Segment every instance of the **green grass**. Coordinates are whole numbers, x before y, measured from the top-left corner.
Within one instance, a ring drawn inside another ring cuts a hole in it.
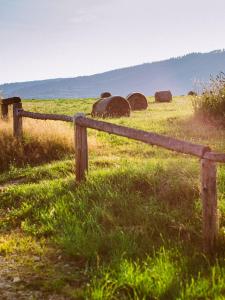
[[[47,252],[43,248],[61,251],[63,266],[71,263],[71,275],[67,274],[65,268],[60,269],[60,275],[55,269],[55,259],[50,259],[45,263],[50,275],[47,279],[37,266],[34,271],[42,276],[39,285],[47,291],[56,291],[71,299],[222,299],[225,295],[225,269],[224,260],[225,238],[225,166],[218,166],[218,194],[220,213],[220,229],[219,242],[213,258],[207,257],[202,253],[201,232],[202,217],[199,190],[199,163],[198,159],[147,145],[138,142],[88,129],[89,143],[89,172],[87,180],[79,185],[74,180],[74,157],[66,147],[62,155],[47,163],[43,160],[20,168],[12,162],[9,168],[0,174],[0,185],[4,187],[0,195],[0,231],[8,236],[6,240],[0,241],[0,252],[5,255],[36,252],[45,257]],[[209,145],[215,150],[225,151],[224,131],[194,118],[190,97],[176,97],[172,103],[153,103],[153,99],[149,97],[149,107],[147,111],[133,112],[130,118],[108,119],[106,121],[176,137],[186,140]],[[24,109],[41,112],[62,113],[72,115],[80,111],[90,113],[94,99],[71,100],[23,101]],[[9,238],[18,230],[21,243],[15,243]],[[72,134],[71,128],[66,125],[68,130],[68,134]],[[28,269],[34,267],[29,264]]]

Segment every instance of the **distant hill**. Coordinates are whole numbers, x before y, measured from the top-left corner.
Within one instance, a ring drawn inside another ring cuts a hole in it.
[[[210,74],[215,75],[222,71],[225,72],[225,50],[217,50],[209,53],[194,53],[179,57],[157,62],[143,64],[139,65],[115,70],[89,76],[83,76],[71,78],[62,78],[46,80],[17,83],[12,83],[0,85],[0,91],[3,93],[4,97],[17,96],[24,98],[61,98],[92,97],[98,97],[102,91],[109,91],[115,95],[126,95],[134,91],[140,91],[147,95],[153,95],[156,90],[165,90],[169,89],[176,95],[185,94],[194,87],[195,80],[204,81],[208,81]]]

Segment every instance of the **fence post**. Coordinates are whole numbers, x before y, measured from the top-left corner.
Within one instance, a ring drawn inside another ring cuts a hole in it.
[[[217,205],[216,177],[216,163],[207,159],[201,159],[201,194],[203,209],[203,239],[204,249],[208,254],[212,254],[215,247],[219,228]]]
[[[19,103],[13,103],[13,136],[17,138],[22,138],[23,133],[22,126],[22,117],[18,116],[18,109],[22,109],[22,104],[21,102]]]
[[[88,170],[88,152],[87,133],[87,128],[85,127],[80,126],[76,124],[76,119],[80,117],[85,117],[84,113],[79,113],[74,116],[74,128],[75,146],[76,158],[75,156],[76,162],[75,160],[76,170],[76,180],[79,182],[86,179],[85,178],[86,173]]]
[[[3,104],[2,102],[1,107],[1,117],[3,120],[7,120],[8,118],[8,104]]]

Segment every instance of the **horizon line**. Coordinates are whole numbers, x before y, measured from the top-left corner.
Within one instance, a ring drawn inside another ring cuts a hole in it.
[[[220,53],[225,52],[225,48],[221,48],[223,49],[217,49],[206,52],[191,52],[175,57],[171,57],[160,60],[153,61],[149,62],[139,63],[141,64],[132,65],[125,67],[119,67],[114,69],[108,70],[102,72],[90,74],[74,76],[62,77],[46,78],[42,79],[38,79],[28,80],[0,83],[0,86],[13,84],[28,83],[34,82],[49,81],[53,80],[70,79],[80,78],[93,76],[107,73],[119,70],[126,69],[134,67],[141,66],[147,64],[152,64],[156,63],[163,62],[175,59],[180,59],[190,55],[197,54],[201,54]]]

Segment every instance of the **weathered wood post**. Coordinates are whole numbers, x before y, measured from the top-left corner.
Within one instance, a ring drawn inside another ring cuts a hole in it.
[[[217,200],[216,177],[216,163],[207,159],[201,159],[201,194],[203,209],[203,236],[204,250],[209,254],[213,254],[213,251],[215,248],[218,232],[219,223],[218,221]]]
[[[18,115],[18,110],[21,109],[22,109],[22,103],[20,102],[18,103],[14,103],[13,106],[13,136],[17,138],[22,138],[23,133],[22,126],[22,117]]]
[[[88,170],[88,151],[87,132],[87,128],[76,124],[76,120],[79,118],[82,118],[86,116],[82,113],[79,113],[74,116],[74,129],[75,135],[74,133],[75,141],[75,150],[76,154],[75,159],[76,159],[75,163],[76,167],[76,180],[79,182],[86,179],[85,178],[86,174]]]
[[[21,102],[21,98],[17,97],[12,97],[10,98],[0,99],[1,109],[1,118],[5,120],[9,119],[8,118],[8,106],[15,103],[19,103]]]
[[[3,120],[7,120],[8,118],[8,105],[6,104],[1,103],[1,117]]]

